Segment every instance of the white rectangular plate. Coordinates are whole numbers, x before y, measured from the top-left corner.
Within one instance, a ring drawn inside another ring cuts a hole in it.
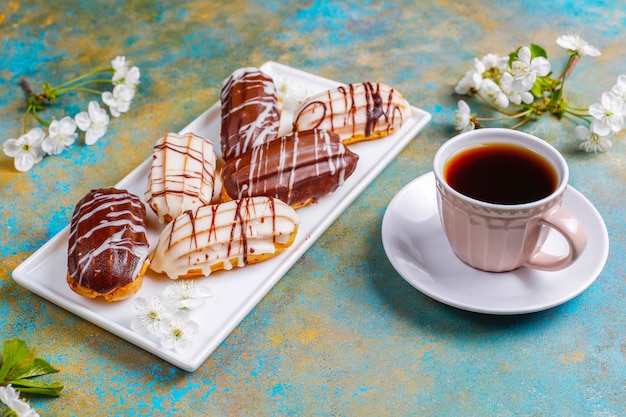
[[[360,156],[356,170],[337,191],[320,199],[318,203],[297,210],[301,218],[298,234],[292,246],[274,258],[261,263],[214,273],[210,277],[199,279],[198,283],[209,287],[213,294],[199,309],[192,311],[191,319],[200,324],[200,331],[194,340],[193,348],[184,354],[162,348],[159,343],[132,331],[129,326],[132,319],[131,303],[137,295],[149,299],[160,294],[172,281],[149,270],[144,277],[143,286],[136,295],[126,300],[112,303],[84,298],[72,292],[66,282],[68,225],[14,270],[13,277],[16,282],[36,294],[167,361],[180,368],[192,372],[196,370],[317,239],[417,134],[430,121],[430,114],[413,106],[411,116],[397,132],[385,138],[354,144],[349,147]],[[273,77],[279,89],[286,84],[291,90],[304,91],[309,95],[336,87],[339,83],[273,62],[267,62],[260,68]],[[218,155],[220,146],[221,107],[218,101],[180,132],[192,132],[211,140]],[[115,186],[143,198],[145,192],[151,156]],[[156,244],[161,228],[153,212],[148,208],[148,238],[152,249]],[[281,132],[290,130],[294,108],[286,99],[281,122]]]

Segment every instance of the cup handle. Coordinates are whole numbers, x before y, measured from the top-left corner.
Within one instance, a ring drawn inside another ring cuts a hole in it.
[[[564,237],[569,246],[569,253],[564,256],[557,256],[544,252],[540,247],[535,250],[524,266],[541,270],[552,271],[564,268],[577,259],[584,249],[587,242],[587,235],[586,230],[581,222],[569,212],[560,206],[556,207],[543,215],[539,222],[540,225],[545,225],[554,229]]]

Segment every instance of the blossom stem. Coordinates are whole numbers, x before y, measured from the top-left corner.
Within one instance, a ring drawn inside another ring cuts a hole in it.
[[[23,133],[26,134],[27,132],[27,121],[31,111],[32,110],[30,105],[29,104],[25,113],[23,123]]]
[[[482,99],[487,105],[501,113],[514,117],[517,114],[510,112],[506,111],[503,109],[495,105],[489,100],[483,96],[479,91],[475,94]]]
[[[572,111],[575,112],[583,113],[588,114],[588,108],[575,107],[569,106],[568,105],[567,109]]]
[[[573,111],[570,109],[566,109],[565,108],[564,113],[577,117],[581,118],[585,118],[589,116],[590,115],[586,112],[583,112]]]
[[[497,117],[487,118],[477,117],[476,120],[485,121],[493,121],[506,120],[518,118],[522,117],[527,116],[533,113],[534,111],[533,109],[529,109],[527,110],[519,113],[513,114],[507,115],[509,116]]]
[[[581,56],[577,53],[570,55],[562,75],[559,80],[559,84],[555,87],[553,92],[553,96],[562,97],[562,92],[564,88],[564,84],[566,79],[570,75],[577,63]],[[555,93],[560,90],[560,95]]]
[[[75,90],[79,87],[80,87],[94,83],[112,83],[111,79],[93,79],[91,80],[85,80],[66,88],[55,88],[55,92],[60,94],[71,91]]]
[[[90,72],[83,75],[70,80],[53,87],[52,88],[53,90],[57,90],[63,88],[76,82],[96,75],[109,72],[109,73],[113,73],[113,69],[109,68],[105,69],[103,69]]]
[[[583,120],[588,121],[587,116],[588,118],[589,114],[582,114],[574,112],[567,110],[565,110],[565,113],[572,116]]]
[[[516,129],[527,123],[531,118],[529,115],[528,117],[526,117],[516,124],[510,127],[510,129]]]
[[[68,92],[75,91],[91,92],[99,95],[101,92],[97,90],[88,88],[80,87],[75,87],[73,86],[66,89],[57,90],[56,93],[60,95]]]
[[[577,53],[573,53],[575,54],[571,54],[566,65],[563,73],[561,77],[560,76],[561,82],[561,89],[566,79],[570,75],[580,58],[580,55]]]
[[[33,116],[37,121],[45,126],[49,126],[50,124],[50,122],[48,122],[41,118],[37,113],[36,109],[34,107],[32,108],[31,109],[31,113]]]

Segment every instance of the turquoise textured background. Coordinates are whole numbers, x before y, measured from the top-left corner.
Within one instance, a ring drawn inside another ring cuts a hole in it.
[[[624,54],[625,1],[363,1],[136,1],[48,2],[25,0],[0,3],[0,141],[20,135],[24,104],[19,82],[23,76],[36,88],[46,81],[55,84],[94,68],[106,67],[115,55],[124,55],[142,70],[140,89],[129,113],[112,122],[105,137],[90,148],[79,143],[59,156],[49,157],[26,174],[14,171],[12,160],[0,154],[1,259],[0,264],[0,339],[20,337],[58,368],[65,388],[59,399],[29,397],[42,416],[316,415],[323,416],[615,416],[626,415],[625,218],[625,135],[616,136],[612,150],[604,154],[579,153],[573,134],[574,122],[545,118],[522,129],[548,140],[564,154],[571,169],[571,183],[597,207],[608,227],[611,245],[608,262],[597,281],[578,297],[558,307],[535,314],[505,317],[468,313],[441,304],[419,293],[397,274],[385,256],[380,237],[381,220],[388,203],[404,185],[430,169],[434,152],[453,132],[454,86],[475,58],[492,52],[504,55],[522,45],[537,43],[546,49],[556,72],[566,60],[566,52],[555,44],[556,36],[575,31],[604,53],[598,58],[583,58],[568,83],[570,101],[590,105],[626,71]],[[342,215],[196,372],[188,374],[21,288],[11,278],[11,271],[67,224],[75,203],[91,188],[115,184],[151,154],[151,144],[166,132],[179,130],[219,99],[221,81],[239,66],[257,66],[272,60],[343,82],[380,81],[396,87],[415,106],[432,113],[432,121]],[[74,114],[87,105],[87,97],[63,99],[44,114]]]

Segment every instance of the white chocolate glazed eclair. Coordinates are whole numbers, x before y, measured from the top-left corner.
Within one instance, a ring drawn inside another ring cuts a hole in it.
[[[187,210],[210,204],[214,193],[216,174],[216,158],[212,144],[209,140],[191,133],[181,135],[170,133],[156,141],[153,152],[153,158],[148,179],[148,186],[144,197],[148,204],[157,215],[161,223],[168,222]]]
[[[252,197],[201,207],[195,210],[186,211],[167,225],[162,232],[150,263],[150,268],[159,273],[163,272],[172,279],[206,276],[220,269],[230,270],[235,266],[242,267],[248,264],[256,263],[275,256],[294,242],[300,220],[294,209],[282,201],[269,197]]]
[[[294,112],[294,130],[301,131],[315,128],[320,129],[325,129],[338,134],[346,144],[367,140],[376,139],[390,134],[399,129],[410,114],[410,108],[409,104],[398,91],[385,84],[367,82],[343,86],[314,95],[306,99]]]

